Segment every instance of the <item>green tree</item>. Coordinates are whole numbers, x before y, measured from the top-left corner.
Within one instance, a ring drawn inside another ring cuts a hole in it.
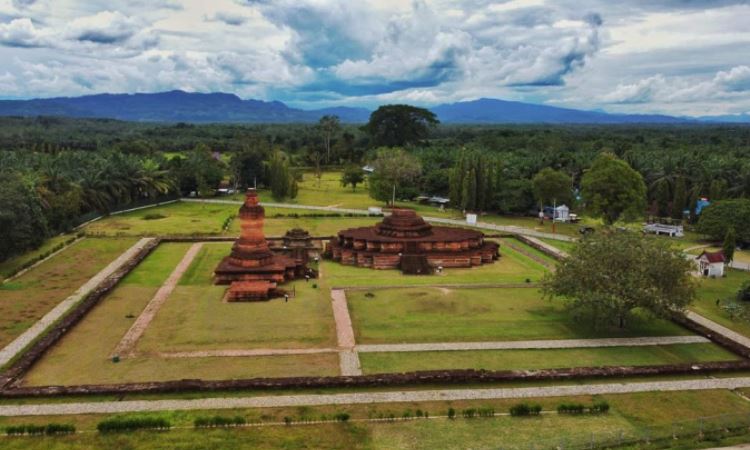
[[[429,110],[408,105],[383,105],[372,113],[368,122],[363,128],[370,136],[374,146],[399,147],[420,142],[428,136],[430,128],[439,123],[434,113]]]
[[[272,197],[276,200],[282,200],[291,196],[292,193],[296,194],[296,181],[292,175],[289,168],[289,162],[287,156],[281,151],[277,149],[272,153],[268,163],[268,169],[269,181]]]
[[[271,148],[265,140],[258,139],[243,146],[242,149],[233,154],[230,163],[230,169],[236,186],[243,189],[258,185],[265,186],[267,183],[265,169],[265,161],[271,152]]]
[[[584,173],[581,184],[581,193],[586,206],[594,216],[601,217],[605,223],[611,225],[619,219],[631,220],[641,215],[645,208],[646,200],[646,187],[641,175],[630,167],[626,162],[621,160],[609,153],[602,153],[594,161],[590,169]]]
[[[356,166],[349,166],[344,169],[342,174],[341,181],[341,185],[344,187],[351,185],[353,191],[356,191],[356,185],[362,183],[364,180],[364,175],[362,169]]]
[[[335,115],[325,115],[319,119],[318,127],[322,135],[326,151],[326,163],[330,165],[331,149],[331,141],[340,128],[340,124],[339,117]]]
[[[391,201],[394,187],[396,191],[396,197],[400,198],[410,185],[415,187],[417,179],[421,173],[421,165],[418,159],[400,148],[381,148],[377,150],[377,156],[372,165],[375,171],[370,175],[368,183],[370,196],[374,199],[388,203]]]
[[[39,196],[18,173],[0,172],[0,237],[0,262],[15,254],[35,248],[42,244],[48,233],[47,223]]]
[[[543,169],[536,174],[532,180],[533,186],[534,196],[537,202],[543,205],[555,202],[559,204],[572,204],[572,179],[565,173],[548,167]]]
[[[713,202],[707,207],[702,210],[696,227],[697,231],[716,241],[723,240],[729,229],[733,230],[738,241],[747,243],[750,242],[750,199],[732,199]]]
[[[572,310],[589,319],[594,326],[605,324],[624,327],[632,310],[639,308],[661,317],[667,317],[674,312],[683,310],[695,297],[695,285],[691,273],[694,265],[680,251],[672,248],[669,242],[631,232],[602,231],[584,239],[572,249],[570,256],[561,262],[555,271],[546,277],[543,288],[546,296],[553,299],[563,299]]]
[[[726,233],[722,247],[723,253],[727,261],[730,262],[733,260],[735,251],[737,245],[736,240],[736,234],[733,228],[728,228]]]
[[[686,180],[682,177],[678,177],[675,182],[674,189],[674,193],[671,212],[672,212],[672,218],[677,219],[683,219],[683,212],[687,206],[688,198]]]

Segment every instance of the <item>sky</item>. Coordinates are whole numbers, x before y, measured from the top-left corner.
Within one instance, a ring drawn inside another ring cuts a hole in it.
[[[17,99],[111,93],[157,92],[176,89],[194,92],[229,92],[246,99],[279,100],[293,106],[309,109],[334,105],[371,107],[388,103],[407,103],[425,106],[483,98],[496,98],[584,109],[693,116],[750,113],[750,0],[505,0],[405,0],[183,0],[0,0],[0,98]]]

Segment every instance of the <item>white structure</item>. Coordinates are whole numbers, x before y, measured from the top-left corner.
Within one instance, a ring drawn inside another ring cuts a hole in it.
[[[705,251],[696,258],[701,275],[708,277],[721,277],[724,275],[725,263],[725,258],[722,251],[714,252],[707,252]]]
[[[468,213],[467,215],[466,213],[466,223],[470,225],[476,225],[477,221],[477,214],[472,213]]]
[[[684,237],[683,226],[681,225],[671,225],[655,223],[649,223],[644,226],[643,231],[648,233],[652,233],[658,235],[667,235],[671,237]]]
[[[378,215],[382,214],[382,208],[373,206],[369,206],[371,207],[368,207],[368,212],[369,214]]]
[[[570,210],[568,206],[564,205],[557,206],[554,211],[554,215],[553,220],[563,222],[568,222],[570,219]]]

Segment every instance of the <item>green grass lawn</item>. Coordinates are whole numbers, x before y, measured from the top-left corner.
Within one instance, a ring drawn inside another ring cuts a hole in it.
[[[656,346],[556,349],[456,351],[369,353],[359,353],[364,374],[402,372],[421,370],[466,369],[508,370],[579,367],[628,366],[671,364],[714,361],[737,360],[737,356],[712,343]]]
[[[442,284],[512,283],[524,283],[528,277],[532,282],[539,282],[546,270],[543,266],[527,257],[505,246],[501,246],[500,251],[502,257],[493,263],[471,268],[446,268],[442,272],[427,276],[405,275],[397,270],[378,270],[347,265],[327,260],[324,264],[324,275],[330,286],[340,287],[363,286],[423,285]]]
[[[373,290],[374,297],[367,298],[367,291],[347,291],[347,297],[357,340],[360,344],[476,341],[495,341],[647,336],[690,335],[688,331],[668,321],[644,317],[636,317],[626,329],[609,328],[595,329],[585,324],[573,320],[561,303],[544,300],[536,288],[455,289],[425,288],[415,288]]]
[[[73,233],[56,236],[46,240],[39,248],[10,258],[4,261],[0,262],[0,281],[5,278],[6,278],[17,272],[23,265],[32,260],[49,251],[56,246],[74,237]]]
[[[560,250],[570,253],[577,244],[576,242],[563,241],[559,240],[549,239],[539,239],[542,241]]]
[[[206,243],[200,254],[144,334],[138,348],[149,354],[112,363],[109,356],[133,322],[182,258],[191,244],[181,243],[163,243],[126,277],[121,284],[94,309],[34,366],[24,382],[32,385],[98,383],[195,378],[217,379],[261,376],[310,375],[334,375],[338,373],[338,355],[310,355],[249,358],[198,358],[168,359],[155,357],[157,352],[226,348],[281,347],[289,348],[333,345],[336,341],[328,291],[322,288],[312,289],[312,283],[296,282],[297,297],[286,303],[279,299],[270,302],[250,303],[221,303],[225,287],[212,286],[210,274],[218,260],[229,251],[229,243]]]
[[[750,280],[750,273],[737,270],[730,269],[726,271],[727,277],[714,279],[708,278],[701,278],[696,301],[689,307],[694,311],[720,324],[746,336],[750,336],[750,322],[744,320],[740,318],[732,317],[715,302],[720,299],[733,298],[740,287],[745,281]]]
[[[55,256],[10,282],[0,285],[0,346],[4,346],[24,331],[60,302],[72,294],[93,276],[135,243],[135,239],[110,239],[86,238],[75,243]]]

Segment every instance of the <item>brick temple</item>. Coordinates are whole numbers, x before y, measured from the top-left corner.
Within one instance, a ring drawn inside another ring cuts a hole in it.
[[[284,291],[277,286],[289,280],[303,277],[309,273],[306,266],[307,258],[293,257],[272,252],[263,234],[264,208],[260,205],[255,189],[248,189],[245,200],[239,211],[239,218],[241,222],[241,234],[232,247],[231,254],[223,259],[214,271],[214,283],[222,285],[229,284],[226,301],[250,301],[263,300],[284,295]]]
[[[399,269],[408,274],[429,274],[439,267],[471,267],[494,262],[499,256],[499,244],[485,240],[482,232],[467,229],[433,226],[427,223],[411,209],[395,209],[376,226],[347,229],[339,232],[337,237],[330,241],[327,249],[329,257],[344,264],[379,269]]]

